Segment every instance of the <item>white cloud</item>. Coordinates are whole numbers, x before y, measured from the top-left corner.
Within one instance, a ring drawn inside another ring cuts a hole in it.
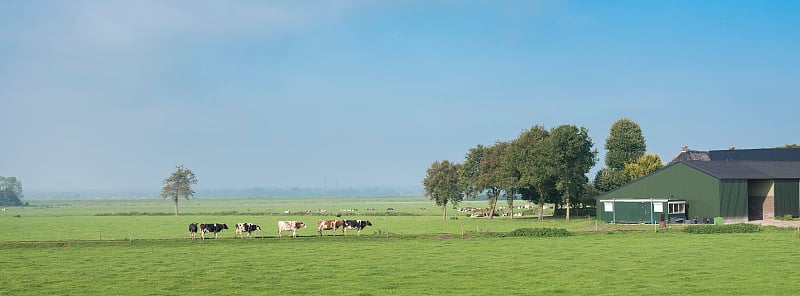
[[[71,44],[78,47],[110,48],[116,50],[129,47],[137,47],[153,45],[159,42],[168,42],[176,38],[229,38],[241,35],[251,35],[266,36],[283,33],[335,20],[352,9],[351,2],[336,1],[304,2],[249,2],[189,1],[72,1],[70,7],[66,7],[60,19],[55,19],[43,33],[52,35],[54,42],[63,45]]]
[[[274,37],[283,34],[293,34],[339,20],[355,10],[357,3],[352,1],[287,2],[237,1],[79,1],[54,2],[44,8],[40,3],[0,4],[0,45],[9,52],[0,59],[0,94],[28,105],[34,102],[68,99],[93,103],[98,101],[127,100],[126,95],[142,99],[143,90],[157,88],[160,77],[165,71],[175,67],[176,60],[196,46],[207,44],[218,46]]]

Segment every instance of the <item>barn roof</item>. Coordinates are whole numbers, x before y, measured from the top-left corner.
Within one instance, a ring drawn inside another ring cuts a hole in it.
[[[707,151],[703,151],[683,149],[680,153],[673,158],[674,159],[667,164],[673,164],[678,162],[695,160],[700,161],[711,161],[710,153]]]
[[[712,161],[727,161],[734,160],[743,161],[747,160],[754,161],[800,161],[800,149],[782,148],[766,148],[762,149],[752,149],[730,150],[713,150],[708,152]]]
[[[800,149],[784,148],[741,149],[715,150],[707,151],[689,150],[687,146],[683,146],[682,149],[668,164],[673,164],[679,162],[700,160],[705,161],[800,161]]]
[[[706,173],[719,179],[800,179],[800,161],[756,161],[745,160],[741,161],[683,161],[682,163]]]
[[[800,179],[800,149],[780,148],[748,149],[734,150],[736,149],[704,151],[690,150],[684,145],[680,153],[664,167],[641,178],[647,178],[651,175],[661,171],[669,169],[675,165],[684,164],[718,179]],[[635,180],[605,193],[595,198],[599,199],[639,181]]]

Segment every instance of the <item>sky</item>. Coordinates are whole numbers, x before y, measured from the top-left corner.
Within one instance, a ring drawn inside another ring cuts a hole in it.
[[[0,127],[0,176],[17,176],[26,191],[120,190],[139,189],[157,191],[179,163],[196,172],[197,188],[421,186],[427,168],[436,160],[462,161],[470,147],[515,139],[522,131],[538,124],[551,128],[565,123],[587,128],[600,158],[589,176],[604,166],[605,140],[614,121],[626,117],[640,124],[649,151],[668,163],[684,145],[697,150],[764,148],[800,143],[800,37],[800,2],[794,1],[212,1],[0,1]]]

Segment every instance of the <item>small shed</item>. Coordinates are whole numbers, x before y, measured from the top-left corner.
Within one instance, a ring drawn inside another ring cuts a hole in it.
[[[683,223],[686,219],[686,215],[687,205],[685,200],[661,199],[651,199],[602,199],[598,200],[598,215],[599,219],[610,223],[625,224],[638,224],[645,223],[654,224],[663,221],[666,223]]]

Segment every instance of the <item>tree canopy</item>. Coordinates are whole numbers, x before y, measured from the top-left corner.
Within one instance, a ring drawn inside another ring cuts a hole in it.
[[[481,175],[480,164],[487,149],[483,145],[479,144],[477,146],[470,148],[465,158],[465,160],[460,171],[460,177],[462,184],[464,187],[464,192],[467,197],[474,197],[483,192],[483,188],[479,186],[478,179]]]
[[[425,195],[435,202],[437,206],[442,207],[442,218],[446,220],[446,209],[448,204],[456,205],[463,200],[464,187],[461,181],[461,175],[462,165],[445,160],[441,161],[435,161],[428,169],[425,177],[423,181]]]
[[[624,168],[625,174],[629,180],[635,180],[647,175],[648,174],[661,168],[665,166],[663,165],[659,156],[655,154],[645,154],[633,162],[625,163]]]
[[[640,127],[637,123],[632,120],[623,117],[612,124],[605,146],[606,151],[605,160],[606,168],[601,169],[595,177],[595,186],[602,191],[610,191],[626,183],[631,180],[624,170],[626,163],[633,163],[645,154],[646,150],[645,140]]]
[[[629,178],[624,172],[623,170],[618,170],[606,167],[607,168],[600,169],[597,173],[594,180],[594,184],[597,189],[603,192],[606,192],[614,189],[628,182]]]
[[[0,206],[19,206],[24,204],[22,202],[23,194],[21,181],[14,177],[6,177],[0,176]]]
[[[493,214],[498,196],[504,193],[509,203],[509,207],[513,207],[514,196],[520,194],[522,198],[539,204],[539,218],[543,216],[542,208],[546,201],[570,206],[570,197],[589,191],[584,189],[588,182],[585,175],[596,162],[596,151],[592,150],[593,144],[586,128],[569,125],[563,125],[555,127],[549,131],[540,125],[534,125],[531,129],[523,131],[518,138],[510,142],[499,142],[492,146],[486,147],[479,145],[470,149],[465,158],[465,164],[462,173],[463,187],[470,196],[485,192],[490,202],[490,218]]]
[[[197,180],[193,171],[189,169],[184,168],[183,165],[178,165],[175,172],[174,172],[167,178],[163,180],[163,187],[161,193],[161,197],[164,198],[170,197],[175,204],[175,216],[179,215],[178,201],[182,197],[187,200],[195,194],[191,186],[197,183]]]
[[[586,128],[569,125],[562,125],[552,129],[550,133],[551,159],[557,173],[557,188],[561,192],[564,203],[566,207],[566,220],[570,220],[570,193],[579,193],[588,181],[586,174],[595,164],[597,151],[592,149],[593,143]]]
[[[498,198],[505,189],[509,187],[509,183],[507,179],[507,170],[503,168],[504,159],[504,155],[510,144],[506,142],[499,142],[492,146],[479,148],[480,146],[470,150],[470,153],[478,152],[482,155],[478,164],[478,172],[474,179],[471,180],[471,189],[479,191],[486,192],[489,202],[489,217],[492,218],[495,210]],[[475,158],[468,154],[465,159],[469,160]]]
[[[539,219],[543,219],[543,205],[548,198],[556,195],[555,188],[557,181],[557,172],[553,168],[549,155],[550,146],[547,141],[551,133],[540,125],[534,125],[529,129],[522,132],[517,139],[512,142],[512,147],[509,154],[517,164],[519,173],[518,189],[521,194],[523,199],[533,202],[537,202],[539,206]]]
[[[606,140],[605,147],[607,151],[605,158],[605,163],[607,167],[619,170],[623,169],[626,162],[631,162],[644,155],[646,148],[645,140],[640,127],[637,123],[630,119],[622,118],[613,123],[610,129],[610,134]]]

